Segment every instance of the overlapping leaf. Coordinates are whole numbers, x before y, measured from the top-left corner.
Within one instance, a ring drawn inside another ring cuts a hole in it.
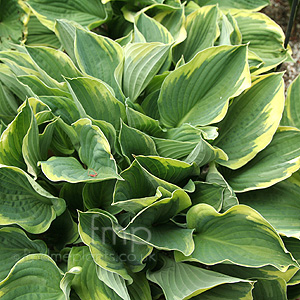
[[[250,86],[250,77],[248,64],[246,62],[247,46],[221,46],[207,49],[197,54],[190,62],[170,73],[166,78],[162,86],[158,102],[159,111],[162,123],[168,127],[177,127],[185,123],[189,123],[193,125],[206,125],[217,122],[223,119],[227,111],[229,98],[239,95],[242,91]]]

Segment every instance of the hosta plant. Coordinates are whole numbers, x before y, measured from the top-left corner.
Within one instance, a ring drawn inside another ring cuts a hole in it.
[[[300,168],[299,76],[289,88],[285,103],[283,74],[274,72],[275,67],[290,58],[290,50],[283,47],[284,35],[279,26],[263,14],[256,11],[266,5],[268,1],[125,1],[72,1],[61,2],[29,0],[25,3],[35,18],[55,34],[59,49],[42,46],[15,46],[16,50],[0,51],[0,80],[1,133],[0,146],[0,298],[4,300],[59,299],[87,300],[104,299],[142,300],[221,299],[295,299],[299,296],[300,228],[299,222]]]

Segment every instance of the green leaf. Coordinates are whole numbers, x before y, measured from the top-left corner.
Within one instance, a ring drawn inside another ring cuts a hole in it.
[[[38,161],[41,160],[42,156],[41,152],[39,136],[39,131],[37,121],[32,111],[31,112],[31,118],[30,125],[26,134],[24,137],[22,144],[22,154],[25,162],[27,166],[27,172],[32,175],[34,175],[35,180],[40,172],[39,168],[37,166]],[[46,151],[49,149],[45,149]]]
[[[92,256],[96,264],[106,270],[117,274],[129,281],[132,282],[132,280],[125,267],[124,260],[121,259],[117,250],[117,243],[121,244],[123,242],[114,232],[112,226],[113,222],[116,222],[116,219],[112,216],[105,212],[79,212],[79,233],[82,240],[87,246],[88,244]]]
[[[75,276],[72,282],[72,287],[77,293],[81,300],[90,300],[95,299],[112,300],[110,299],[118,300],[122,299],[112,290],[101,281],[98,277],[96,271],[97,266],[93,260],[93,259],[87,246],[82,247],[73,247],[69,255],[68,262],[68,269],[72,269],[74,267],[82,267],[82,272]]]
[[[34,234],[45,232],[49,227],[51,223],[55,218],[63,213],[65,209],[65,201],[50,194],[39,185],[28,175],[20,169],[13,167],[0,166],[0,175],[1,179],[0,184],[1,197],[0,204],[1,209],[0,220],[0,224],[3,225],[17,224],[29,232]]]
[[[300,130],[299,112],[300,113],[299,109],[300,81],[300,76],[298,76],[290,85],[288,88],[286,101],[285,104],[285,108],[282,120],[281,119],[281,124],[287,126],[291,126],[296,127]]]
[[[241,192],[264,188],[271,186],[291,176],[291,174],[298,170],[300,166],[300,131],[289,127],[279,127],[270,144],[266,148],[256,155],[256,157],[243,167],[235,171],[226,170],[225,178],[233,189],[234,191]]]
[[[150,173],[159,178],[176,185],[181,186],[187,181],[190,177],[199,175],[200,171],[196,164],[191,164],[177,160],[155,156],[137,156],[136,159],[140,165],[144,168]]]
[[[162,257],[164,264],[160,270],[147,273],[147,278],[161,287],[167,300],[174,300],[189,299],[217,286],[223,286],[224,284],[233,283],[248,282],[238,278],[227,276],[222,274],[184,263],[178,263],[166,257]]]
[[[34,94],[29,87],[26,86],[20,83],[20,82],[16,77],[16,76],[9,67],[3,64],[0,64],[0,79],[3,84],[13,93],[20,99],[19,101],[21,102],[26,100],[26,97],[34,96]]]
[[[240,202],[249,206],[258,211],[267,221],[271,223],[278,233],[282,234],[288,237],[295,237],[300,239],[299,212],[300,214],[300,186],[289,180],[280,182],[270,188],[243,193],[239,194],[239,198]]]
[[[259,10],[268,5],[269,4],[269,0],[241,0],[237,2],[234,0],[195,0],[195,2],[202,6],[202,5],[219,4],[220,7],[224,9],[231,9],[229,8],[238,9],[258,10]]]
[[[62,46],[77,67],[77,63],[74,50],[74,44],[76,33],[76,27],[81,28],[78,23],[77,23],[67,20],[58,19],[55,23],[55,34],[59,40]]]
[[[72,268],[69,271],[64,274],[64,276],[60,282],[60,287],[61,289],[64,293],[66,299],[71,299],[70,297],[71,287],[72,282],[75,276],[76,275],[80,274],[82,272],[82,268],[77,266]]]
[[[123,238],[132,239],[135,241],[145,243],[158,249],[163,250],[176,250],[188,255],[192,253],[194,249],[194,245],[192,237],[193,230],[183,228],[179,227],[169,220],[192,204],[188,195],[182,189],[176,189],[169,197],[158,200],[141,210],[130,222],[125,228],[118,232]]]
[[[19,75],[21,76],[17,76],[18,80],[23,84],[28,86],[36,96],[60,96],[64,97],[71,98],[71,95],[67,92],[59,88],[55,87],[51,87],[46,84],[40,79],[37,76],[33,75]]]
[[[188,142],[169,139],[159,138],[152,137],[152,138],[155,143],[156,148],[158,153],[160,156],[174,159],[178,159],[183,160],[194,150],[197,145],[197,143],[193,142]]]
[[[162,197],[163,195],[170,196],[172,191],[174,191],[180,188],[173,184],[159,178],[149,173],[136,159],[128,169],[124,170],[120,175],[124,178],[124,181],[117,181],[114,194],[114,204],[125,209],[129,211],[136,212],[151,204]]]
[[[116,180],[106,180],[106,181],[94,183],[89,184],[91,183],[85,184],[85,185],[83,189],[82,194],[84,206],[88,209],[92,209],[96,207],[107,211],[113,214],[117,213],[121,211],[121,209],[117,207],[111,205],[113,201],[113,195],[116,182]]]
[[[100,129],[96,125],[91,125],[91,121],[87,119],[81,119],[72,125],[76,132],[79,140],[79,144],[77,150],[82,163],[86,165],[87,169],[84,168],[78,160],[73,157],[52,157],[46,161],[40,162],[43,173],[52,181],[66,181],[72,183],[95,181],[100,181],[115,178],[120,178],[117,172],[116,163],[111,154],[109,144],[106,138]]]
[[[54,33],[42,24],[41,23],[34,15],[31,15],[28,23],[27,26],[28,33],[26,37],[26,45],[31,46],[45,46],[49,47],[58,48],[60,47],[60,42]]]
[[[213,207],[216,211],[220,211],[222,207],[223,201],[223,196],[224,190],[225,188],[219,185],[206,182],[195,181],[195,188],[196,186],[195,192],[190,195],[192,202],[193,206],[194,205],[201,203],[205,203]]]
[[[99,80],[91,78],[87,78],[81,77],[82,78],[66,79],[68,83],[70,92],[72,95],[77,106],[79,111],[83,109],[86,114],[97,120],[103,120],[110,123],[118,130],[120,126],[120,119],[126,120],[126,116],[125,107],[123,103],[117,100],[111,92],[108,86],[103,82]]]
[[[286,282],[290,281],[296,273],[298,271],[298,267],[291,266],[287,271],[283,272],[279,270],[272,266],[268,266],[257,268],[252,268],[229,264],[218,264],[214,266],[213,265],[212,270],[231,276],[249,280],[258,280],[262,279],[265,280],[282,279]]]
[[[242,35],[242,43],[249,43],[249,50],[253,51],[257,55],[264,61],[264,65],[257,71],[254,73],[260,74],[272,69],[284,61],[289,57],[289,50],[284,49],[284,41],[285,37],[281,27],[268,17],[264,14],[260,13],[243,11],[239,11],[232,15],[237,22]]]
[[[200,51],[213,46],[218,37],[220,33],[218,25],[218,20],[220,16],[219,10],[217,6],[205,6],[200,8],[194,12],[188,15],[186,19],[186,24],[187,38],[180,44],[175,47],[173,52],[175,61],[178,61],[183,54],[185,62],[189,61]]]
[[[126,286],[126,282],[123,277],[115,273],[106,270],[98,266],[97,265],[96,270],[98,278],[102,281],[124,300],[130,300],[130,297]]]
[[[159,126],[159,121],[152,118],[148,116],[129,107],[126,107],[126,113],[128,121],[128,125],[131,127],[135,128],[147,134],[154,136],[159,136],[163,135],[163,129]]]
[[[219,128],[219,137],[214,141],[214,145],[216,145],[226,152],[229,158],[229,161],[218,160],[219,163],[233,169],[238,169],[244,165],[253,158],[270,143],[275,133],[280,121],[282,114],[285,100],[284,93],[284,84],[282,78],[282,74],[275,73],[264,75],[257,78],[249,89],[233,101],[229,109],[227,114],[222,122],[218,124]]]
[[[135,101],[140,94],[147,86],[160,69],[168,56],[169,52],[171,46],[153,42],[154,43],[138,43],[128,44],[125,48],[125,59],[124,64],[123,83],[122,85],[125,96],[129,97],[131,101]]]
[[[26,49],[29,54],[36,64],[42,69],[50,76],[59,82],[63,82],[63,77],[77,77],[82,76],[75,66],[71,59],[64,53],[62,51],[56,50],[52,48],[39,46],[31,47],[26,46]]]
[[[87,26],[90,30],[98,26],[99,26],[107,20],[108,16],[108,10],[109,6],[106,6],[99,2],[95,0],[82,2],[80,1],[72,1],[68,0],[63,2],[55,2],[48,0],[29,0],[26,4],[31,8],[33,12],[42,24],[47,27],[54,32],[54,24],[56,19],[62,19],[62,18],[74,21],[84,26]]]
[[[222,201],[223,201],[222,205],[223,211],[225,211],[231,207],[239,204],[238,200],[234,192],[222,175],[219,172],[216,167],[215,163],[211,163],[209,167],[209,170],[206,179],[207,182],[216,184],[224,188],[223,192]]]
[[[195,245],[195,251],[188,257],[184,258],[182,254],[176,253],[177,260],[195,261],[211,265],[226,261],[238,265],[250,267],[259,267],[271,265],[284,272],[292,265],[297,267],[297,263],[293,259],[289,252],[285,249],[284,244],[275,230],[260,214],[251,208],[244,205],[238,205],[231,208],[223,214],[216,212],[213,207],[206,204],[198,204],[190,209],[187,214],[187,222],[188,228],[195,228],[195,233],[194,237]],[[255,240],[255,245],[252,241]]]
[[[269,300],[287,300],[287,290],[286,283],[283,279],[279,278],[278,279],[268,280],[259,280],[255,283],[253,293],[253,299],[256,300],[264,299]]]
[[[0,117],[5,123],[9,123],[13,120],[17,113],[18,104],[17,100],[14,95],[5,85],[0,82],[0,108],[1,114],[0,112]]]
[[[141,300],[139,299],[147,300],[151,300],[153,299],[151,293],[149,282],[146,277],[144,273],[134,273],[133,275],[132,273],[133,280],[134,280],[132,284],[128,286],[128,289],[130,296],[132,300]]]
[[[8,126],[4,131],[1,136],[0,143],[0,164],[15,166],[26,170],[26,165],[22,155],[22,146],[23,140],[30,126],[32,115],[32,111],[29,105],[28,101],[26,101],[15,118]]]
[[[59,251],[63,249],[67,244],[71,244],[75,242],[79,237],[77,224],[73,219],[68,209],[66,209],[64,213],[56,218],[52,223],[49,229],[47,230],[47,234],[44,238],[48,245],[54,245],[52,246],[55,250]]]
[[[157,155],[156,147],[154,142],[151,137],[139,130],[132,128],[128,126],[122,122],[120,131],[119,140],[122,153],[127,159],[128,162],[133,162],[135,155]]]
[[[59,300],[66,300],[65,296],[63,292],[60,288],[60,282],[63,276],[62,271],[58,268],[53,260],[48,256],[44,254],[30,254],[17,262],[11,270],[8,276],[4,280],[0,282],[0,297],[4,300],[22,299],[27,300],[32,300],[33,294],[37,299],[44,300],[54,299]]]
[[[123,62],[123,50],[121,46],[117,43],[110,39],[93,33],[76,28],[75,49],[75,56],[78,64],[81,70],[87,74],[102,80],[110,86],[112,87],[116,94],[116,97],[120,100],[124,100],[118,83],[114,74],[119,64]]]
[[[42,96],[38,98],[44,103],[49,106],[49,107],[54,115],[60,117],[65,122],[70,125],[80,119],[80,115],[74,102],[69,98],[58,96]]]
[[[195,300],[221,300],[219,299],[226,300],[253,300],[252,294],[253,286],[251,283],[243,282],[237,282],[239,283],[229,284],[223,284],[219,286],[213,288],[205,292],[198,296],[192,298]]]
[[[25,256],[29,254],[38,253],[42,253],[47,254],[48,250],[47,246],[43,241],[39,240],[31,241],[21,229],[10,227],[5,227],[0,229],[0,241],[1,239],[0,248],[1,261],[0,270],[0,282],[6,277],[13,266],[16,262]]]
[[[155,16],[155,20],[157,21],[167,29],[172,35],[176,43],[179,43],[183,41],[186,37],[187,36],[185,28],[185,17],[184,13],[185,9],[184,4],[182,4],[175,0],[172,4],[174,4],[174,6],[169,6],[165,7],[165,9],[161,6],[162,9],[160,13]]]
[[[77,218],[78,215],[77,210],[84,210],[83,199],[83,190],[85,183],[76,183],[78,184],[70,183],[65,183],[60,190],[59,196],[65,200],[68,208],[74,218]]]
[[[184,123],[189,123],[193,125],[206,125],[217,122],[223,119],[227,111],[229,98],[239,95],[242,91],[250,86],[250,75],[247,60],[247,46],[221,46],[207,49],[199,53],[188,63],[170,73],[163,82],[158,102],[159,111],[161,118],[161,122],[168,127],[178,127]]]
[[[0,17],[1,21],[0,26],[0,34],[1,38],[0,43],[0,50],[12,48],[12,43],[19,43],[22,38],[23,24],[21,20],[21,15],[24,13],[19,5],[17,0],[10,1],[0,1]]]
[[[139,13],[135,18],[135,34],[140,33],[145,39],[145,41],[149,43],[154,42],[161,42],[159,43],[169,44],[173,42],[173,38],[170,32],[162,25],[154,19],[149,17],[144,13]]]
[[[222,159],[226,161],[228,160],[228,157],[226,153],[222,150],[212,146],[207,142],[200,136],[200,141],[186,158],[185,157],[185,162],[190,163],[195,163],[200,167],[201,167],[216,159]]]

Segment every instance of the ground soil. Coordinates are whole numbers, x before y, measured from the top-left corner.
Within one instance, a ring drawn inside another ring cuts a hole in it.
[[[294,63],[288,62],[284,63],[278,71],[286,71],[284,78],[287,88],[290,84],[300,72],[300,10],[299,8],[295,21],[293,29],[289,43],[293,51],[293,55]],[[261,11],[266,14],[282,27],[283,31],[286,33],[288,23],[290,14],[290,6],[288,0],[270,0],[271,4]]]

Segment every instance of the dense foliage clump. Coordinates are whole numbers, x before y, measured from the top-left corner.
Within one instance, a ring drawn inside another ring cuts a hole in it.
[[[296,299],[300,293],[300,222],[300,172],[300,76],[290,87],[285,101],[283,74],[275,71],[277,66],[290,59],[291,51],[284,48],[284,34],[279,26],[259,10],[268,4],[268,0],[203,0],[191,1],[167,0],[115,1],[61,1],[39,0],[17,1],[1,1],[0,86],[0,255],[0,298],[4,300],[60,299],[85,300],[106,299],[143,300],[160,299],[175,300]]]

